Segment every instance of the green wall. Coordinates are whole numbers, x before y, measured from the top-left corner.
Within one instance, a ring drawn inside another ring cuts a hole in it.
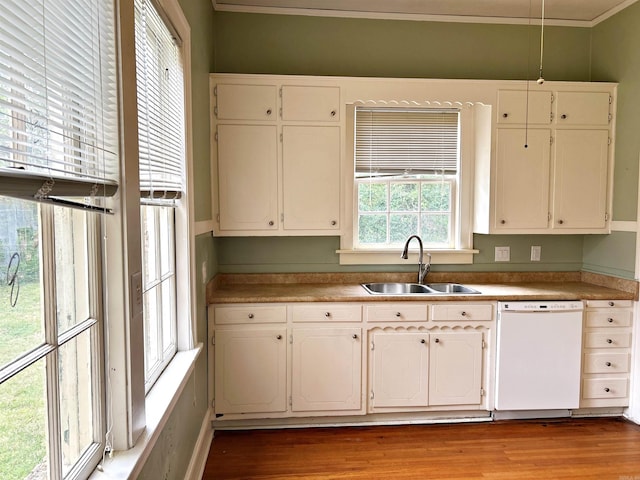
[[[218,271],[215,245],[209,233],[196,237],[195,246],[196,281],[196,304],[193,308],[197,324],[197,340],[205,345],[196,365],[194,371],[158,439],[138,478],[152,480],[184,479],[208,406],[208,372],[207,351],[206,284]],[[179,0],[191,28],[192,95],[193,99],[192,117],[195,221],[206,221],[211,219],[209,101],[208,76],[213,67],[214,48],[212,30],[214,12],[210,0]]]
[[[540,26],[425,22],[334,18],[216,12],[214,33],[216,49],[214,72],[354,76],[444,78],[518,79],[538,77]],[[480,250],[472,266],[436,265],[433,270],[460,271],[530,271],[587,270],[630,278],[634,276],[635,236],[619,232],[608,236],[506,236],[474,235],[474,247]],[[567,27],[546,27],[545,32],[544,77],[549,80],[582,81],[626,81],[631,74],[636,82],[640,81],[640,53],[633,47],[640,44],[639,18],[640,4],[636,4],[596,29]],[[412,266],[340,266],[335,250],[339,247],[339,238],[220,238],[216,239],[220,272],[368,271],[411,270]],[[618,101],[617,147],[614,206],[614,220],[635,220],[637,185],[637,143],[640,139],[633,131],[638,122],[633,106]],[[494,246],[511,246],[511,260],[508,264],[493,262]],[[638,85],[620,83],[621,99],[640,94]],[[541,262],[529,262],[531,245],[542,245]],[[625,44],[623,55],[615,54],[618,44]],[[628,41],[629,30],[633,32],[633,42]],[[626,60],[633,60],[635,68],[626,64]]]

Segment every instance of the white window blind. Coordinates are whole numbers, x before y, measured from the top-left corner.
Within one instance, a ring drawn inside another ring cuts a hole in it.
[[[370,108],[356,107],[356,126],[355,169],[356,177],[388,175],[421,174],[455,174],[457,170],[459,143],[459,114],[457,110],[411,109],[389,108]]]
[[[53,202],[64,202],[58,197],[89,197],[113,195],[117,189],[118,167],[118,131],[114,12],[112,3],[99,0],[77,0],[72,2],[60,0],[3,0],[0,6],[2,25],[0,29],[0,194],[26,199]],[[91,202],[77,204],[91,209]],[[76,205],[75,201],[65,200],[67,204]]]
[[[136,59],[138,72],[139,162],[141,201],[147,203],[160,199],[176,199],[182,196],[184,181],[184,99],[182,65],[178,38],[169,29],[149,0],[135,0],[136,28]]]

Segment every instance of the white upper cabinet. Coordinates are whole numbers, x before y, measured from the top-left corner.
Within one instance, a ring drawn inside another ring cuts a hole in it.
[[[529,125],[548,125],[551,123],[552,109],[552,91],[533,91],[511,90],[501,90],[498,92],[497,119],[497,124],[523,124],[527,122],[527,116]]]
[[[611,96],[609,92],[580,92],[564,91],[557,93],[556,104],[556,114],[555,116],[556,124],[562,126],[576,126],[580,125],[587,126],[591,125],[594,126],[608,125],[610,121],[610,106]]]
[[[216,101],[215,112],[219,120],[276,120],[277,116],[277,87],[274,85],[249,85],[227,84],[218,84],[216,87]]]
[[[295,86],[285,85],[282,88],[282,119],[286,121],[307,121],[322,122],[329,121],[338,122],[340,119],[340,87]]]

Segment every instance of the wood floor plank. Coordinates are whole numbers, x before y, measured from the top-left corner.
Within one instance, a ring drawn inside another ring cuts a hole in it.
[[[414,479],[443,480],[517,480],[521,479],[562,480],[640,480],[640,426],[620,418],[507,421],[478,423],[369,427],[312,428],[298,429],[238,431],[216,431],[202,480],[247,480],[304,479],[369,480],[373,479],[398,480]]]

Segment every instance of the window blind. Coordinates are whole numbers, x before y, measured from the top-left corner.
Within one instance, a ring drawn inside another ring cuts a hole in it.
[[[112,195],[117,191],[118,167],[118,129],[115,42],[115,22],[113,3],[100,0],[77,0],[73,2],[45,0],[3,0],[0,9],[3,20],[0,30],[0,194],[26,199],[55,202],[60,197],[85,197]],[[93,202],[77,204],[91,208]]]
[[[136,30],[136,49],[138,106],[139,150],[139,163],[141,202],[148,203],[165,199],[173,200],[181,197],[184,183],[184,98],[182,64],[179,46],[179,39],[169,30],[157,11],[149,0],[135,0]]]
[[[368,108],[356,107],[355,174],[360,177],[365,176],[417,174],[454,174],[457,170],[459,143],[459,114],[457,110],[411,109],[389,108]]]

